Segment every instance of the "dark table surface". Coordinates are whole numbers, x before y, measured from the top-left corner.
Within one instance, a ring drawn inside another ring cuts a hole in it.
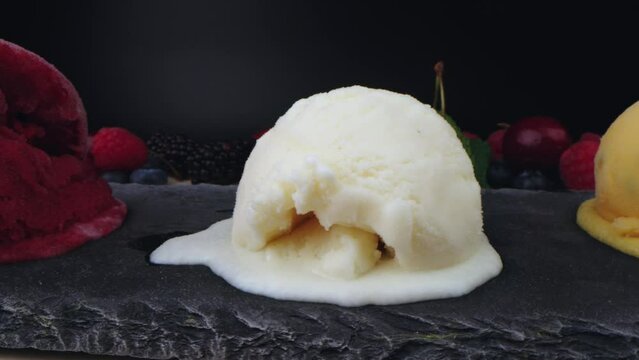
[[[603,245],[582,232],[574,222],[577,205],[592,194],[492,190],[484,193],[485,231],[505,263],[502,274],[464,297],[400,305],[347,308],[326,304],[279,301],[238,291],[202,266],[150,266],[146,255],[172,233],[201,231],[215,221],[230,217],[236,188],[209,185],[185,186],[114,185],[114,194],[128,204],[130,213],[123,227],[112,234],[56,259],[0,266],[0,348],[69,351],[163,359],[251,357],[296,358],[584,358],[635,358],[639,353],[639,261]]]

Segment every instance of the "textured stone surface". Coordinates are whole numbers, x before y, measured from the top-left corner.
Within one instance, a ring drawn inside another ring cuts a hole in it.
[[[465,297],[395,306],[346,308],[325,304],[278,301],[237,291],[202,266],[180,267],[148,265],[145,256],[160,237],[146,236],[176,232],[192,232],[206,228],[212,222],[230,216],[234,197],[234,187],[197,186],[147,187],[135,185],[115,186],[116,195],[127,202],[131,210],[124,227],[108,237],[89,244],[65,256],[44,261],[0,266],[0,347],[71,351],[164,359],[173,358],[218,358],[267,356],[277,358],[553,358],[635,358],[639,352],[639,261],[617,252],[586,236],[574,223],[576,207],[589,194],[539,193],[507,190],[487,192],[484,196],[486,232],[505,262],[502,274]]]

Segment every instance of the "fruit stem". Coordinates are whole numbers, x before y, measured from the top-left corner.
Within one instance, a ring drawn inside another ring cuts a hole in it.
[[[443,115],[445,114],[445,97],[443,77],[444,69],[444,65],[443,61],[439,61],[434,65],[434,70],[436,75],[435,82],[435,90],[433,102],[433,105],[436,109],[439,104],[439,113]]]
[[[439,79],[436,75],[435,82],[435,87],[434,92],[432,105],[435,110],[439,112],[438,108],[439,94],[439,88],[440,86]]]

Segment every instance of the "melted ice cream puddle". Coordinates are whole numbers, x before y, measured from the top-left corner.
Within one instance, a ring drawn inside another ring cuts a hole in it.
[[[232,244],[231,239],[232,219],[227,219],[216,223],[202,232],[169,240],[151,255],[151,261],[158,264],[175,265],[206,265],[216,274],[238,289],[251,293],[263,295],[278,299],[332,303],[344,306],[358,306],[368,304],[386,305],[460,296],[466,294],[476,287],[498,274],[501,269],[501,262],[498,255],[488,243],[478,249],[474,256],[462,263],[455,266],[434,271],[407,271],[390,259],[383,259],[370,271],[363,276],[353,279],[336,279],[301,271],[294,263],[273,263],[266,260],[263,253],[238,250]]]
[[[281,299],[326,302],[349,306],[369,304],[392,304],[463,295],[498,274],[502,266],[499,256],[490,245],[482,230],[480,189],[474,178],[472,166],[453,130],[436,112],[411,97],[382,90],[352,87],[336,90],[298,101],[257,144],[248,161],[239,186],[233,218],[219,222],[202,232],[169,240],[151,255],[151,262],[163,264],[205,264],[232,285],[245,291]],[[378,248],[380,238],[393,256],[383,256]]]

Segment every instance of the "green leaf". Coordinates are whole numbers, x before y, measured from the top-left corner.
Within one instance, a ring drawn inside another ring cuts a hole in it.
[[[442,115],[455,131],[470,159],[473,165],[475,176],[479,184],[483,188],[488,188],[487,179],[487,172],[490,160],[490,147],[486,142],[480,139],[470,139],[464,136],[459,128],[451,116],[447,114]]]
[[[480,139],[466,139],[469,145],[469,156],[473,164],[475,176],[479,184],[483,188],[488,188],[487,177],[487,173],[489,165],[490,159],[490,147],[487,142]]]
[[[445,119],[451,126],[455,131],[457,135],[460,139],[461,140],[464,138],[462,133],[460,129],[457,125],[456,123],[450,115],[446,114],[442,114]]]

